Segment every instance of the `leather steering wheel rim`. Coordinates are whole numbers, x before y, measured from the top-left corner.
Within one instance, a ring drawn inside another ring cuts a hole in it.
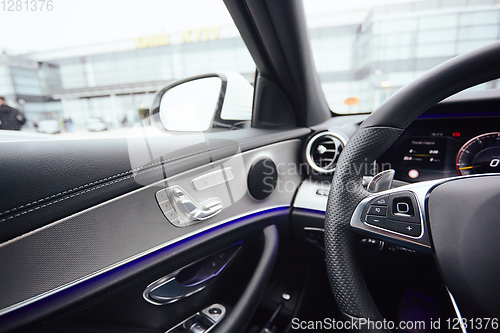
[[[359,172],[383,154],[394,142],[409,124],[429,108],[444,99],[465,89],[500,77],[500,41],[454,58],[434,68],[410,84],[399,90],[364,121],[348,142],[337,164],[329,195],[325,219],[325,245],[327,270],[331,287],[340,310],[348,319],[358,319],[383,320],[367,288],[354,255],[354,249],[360,239],[350,228],[350,220],[358,204],[370,194],[362,185],[363,174]]]

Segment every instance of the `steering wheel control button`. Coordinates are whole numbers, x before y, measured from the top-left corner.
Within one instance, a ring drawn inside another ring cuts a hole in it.
[[[402,196],[400,197],[396,197],[392,199],[392,213],[396,216],[412,217],[415,216],[415,212],[413,203],[410,196]]]
[[[365,219],[365,220],[367,224],[383,228],[385,228],[385,225],[387,221],[387,218],[379,216],[377,216],[367,215]]]
[[[388,204],[387,217],[391,220],[410,223],[420,224],[420,219],[418,207],[417,202],[415,196],[412,192],[408,191],[404,191],[396,193],[390,195]]]
[[[387,206],[388,204],[389,196],[387,195],[385,196],[379,197],[372,202],[373,205]]]
[[[395,221],[387,220],[385,224],[385,228],[389,230],[410,236],[415,237],[417,237],[421,235],[421,225],[419,224],[411,223],[399,222]]]
[[[402,202],[398,202],[396,206],[397,213],[408,214],[410,210],[408,203]]]
[[[386,216],[387,212],[387,207],[373,205],[369,207],[367,214],[370,215]]]

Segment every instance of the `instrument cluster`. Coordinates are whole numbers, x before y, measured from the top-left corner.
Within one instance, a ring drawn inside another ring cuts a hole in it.
[[[480,112],[479,116],[473,112],[467,113],[437,113],[434,109],[413,122],[387,152],[377,160],[378,165],[383,169],[393,168],[396,172],[395,179],[410,182],[422,181],[464,175],[488,173],[500,173],[500,115],[496,112]]]

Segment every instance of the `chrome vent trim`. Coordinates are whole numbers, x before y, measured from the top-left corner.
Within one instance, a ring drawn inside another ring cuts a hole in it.
[[[323,174],[330,174],[334,172],[340,155],[345,147],[346,141],[342,136],[332,132],[321,132],[312,137],[307,144],[305,153],[307,162],[314,171]]]

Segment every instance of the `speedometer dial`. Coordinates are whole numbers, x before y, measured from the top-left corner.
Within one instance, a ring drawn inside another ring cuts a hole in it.
[[[466,142],[457,155],[456,164],[458,175],[465,175],[487,173],[500,173],[500,132],[494,132],[478,136]]]

